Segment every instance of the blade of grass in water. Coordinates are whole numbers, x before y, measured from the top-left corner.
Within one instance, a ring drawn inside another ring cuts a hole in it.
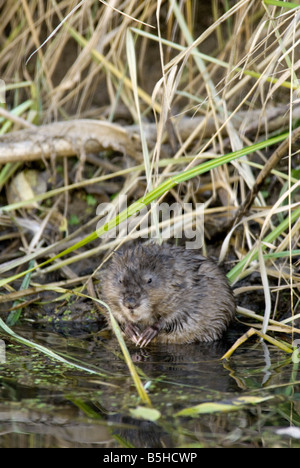
[[[134,383],[138,393],[143,403],[151,407],[151,402],[149,397],[146,391],[143,386],[141,381],[138,375],[135,367],[133,363],[126,345],[121,332],[120,328],[110,310],[109,309],[110,318],[113,329],[119,343],[127,365]]]
[[[103,376],[105,375],[99,371],[95,371],[87,367],[76,364],[69,361],[45,346],[40,345],[20,336],[4,323],[4,322],[0,317],[0,328],[7,334],[13,337],[17,341],[25,345],[35,349],[40,352],[55,360],[67,365],[84,371],[90,373]]]

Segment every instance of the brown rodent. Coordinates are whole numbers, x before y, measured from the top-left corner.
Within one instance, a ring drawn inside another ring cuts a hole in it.
[[[213,261],[204,257],[195,251],[167,244],[161,246],[154,244],[139,244],[136,246],[115,252],[107,268],[103,273],[102,288],[104,299],[121,328],[125,336],[140,347],[146,346],[152,341],[163,343],[176,343],[180,344],[198,341],[209,342],[220,338],[235,314],[235,303],[232,291],[225,276]]]

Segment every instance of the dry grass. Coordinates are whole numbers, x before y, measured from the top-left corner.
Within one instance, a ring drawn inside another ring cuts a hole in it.
[[[121,211],[118,220],[111,213],[109,229],[137,212],[139,207],[135,200],[142,200],[146,204],[163,200],[191,203],[204,203],[208,237],[203,252],[209,250],[209,237],[221,236],[220,258],[233,268],[227,273],[233,285],[255,271],[260,275],[255,288],[264,288],[265,310],[261,333],[267,333],[270,319],[280,320],[288,311],[291,319],[299,317],[299,250],[300,246],[299,155],[297,144],[297,128],[300,115],[298,69],[300,65],[298,16],[300,10],[273,6],[272,1],[242,0],[230,3],[233,7],[224,12],[223,2],[213,0],[202,7],[194,0],[161,2],[127,0],[104,2],[88,0],[79,4],[70,0],[51,2],[18,0],[12,5],[6,1],[1,8],[0,37],[0,77],[6,84],[7,105],[0,107],[1,129],[0,150],[2,201],[3,207],[0,215],[2,248],[1,283],[10,292],[9,282],[24,275],[30,261],[37,261],[45,273],[61,269],[69,279],[74,277],[71,265],[117,247],[121,240],[106,238],[86,250],[80,249],[97,238],[95,227],[102,214],[94,215],[86,225],[89,235],[81,227],[69,234],[69,207],[75,192],[102,182],[105,201],[114,193],[113,205],[117,206],[120,195],[127,195],[131,203],[129,211]],[[9,193],[16,173],[24,173],[26,160],[44,160],[43,172],[39,163],[32,163],[38,173],[45,172],[52,189],[38,194],[33,189],[33,183],[28,181],[7,200],[4,190]],[[91,147],[89,123],[83,128],[79,119],[96,119],[109,124],[105,134],[95,132]],[[73,122],[80,129],[68,136],[57,128],[45,125],[57,120]],[[237,297],[253,290],[253,284],[236,287]],[[79,158],[72,168],[67,158],[75,154]],[[106,191],[106,183],[117,181],[114,190]],[[156,229],[162,236],[163,228],[157,219]],[[284,146],[275,155],[276,145],[282,141]],[[35,276],[36,264],[32,269],[34,285],[38,282]],[[248,194],[252,195],[250,206],[246,204]],[[275,162],[265,168],[267,159]],[[93,177],[85,168],[93,168]],[[57,163],[62,174],[57,177]],[[116,156],[116,150],[127,155]],[[282,295],[290,299],[282,303]]]

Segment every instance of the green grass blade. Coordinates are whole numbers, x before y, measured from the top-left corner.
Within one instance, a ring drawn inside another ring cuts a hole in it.
[[[289,9],[293,9],[299,7],[300,5],[292,2],[288,2],[277,0],[264,0],[264,4],[269,5],[281,7]]]

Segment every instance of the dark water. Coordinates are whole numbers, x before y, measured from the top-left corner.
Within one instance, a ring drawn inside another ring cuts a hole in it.
[[[300,447],[297,430],[300,426],[300,377],[298,365],[292,361],[291,356],[254,338],[239,348],[227,362],[220,359],[242,332],[232,329],[222,341],[211,345],[200,344],[181,346],[167,345],[153,346],[143,351],[132,348],[130,352],[150,397],[153,408],[159,411],[158,418],[154,420],[138,419],[134,411],[141,403],[131,377],[116,341],[97,339],[89,334],[79,337],[63,336],[59,333],[35,331],[24,327],[14,329],[18,334],[63,355],[66,359],[97,372],[93,374],[83,369],[74,368],[49,357],[33,348],[19,343],[4,333],[0,334],[2,354],[0,368],[0,447],[152,447]],[[216,412],[189,416],[177,416],[180,410],[204,403],[232,403],[245,396],[262,400],[225,410],[224,406]],[[296,430],[291,436],[290,432],[294,426]]]

